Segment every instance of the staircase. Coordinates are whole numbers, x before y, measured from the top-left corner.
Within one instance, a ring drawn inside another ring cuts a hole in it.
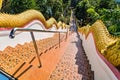
[[[48,80],[94,80],[94,71],[91,71],[91,65],[89,64],[89,60],[88,60],[86,55],[82,46],[82,40],[81,42],[79,34],[73,34],[69,45],[68,46],[62,58],[58,64],[57,64],[56,68],[50,76],[50,79]]]
[[[91,71],[91,67],[88,60],[83,48],[81,44],[82,42],[79,37],[80,37],[79,34],[73,33],[66,42],[65,39],[65,35],[61,35],[60,39],[62,43],[61,44],[60,48],[58,48],[59,39],[57,38],[59,37],[57,33],[54,37],[36,41],[38,47],[39,53],[40,58],[42,63],[42,67],[38,68],[39,64],[37,59],[33,43],[32,42],[28,43],[23,44],[25,45],[18,44],[15,48],[8,46],[5,50],[0,52],[0,68],[12,76],[18,79],[19,80],[58,80],[94,80],[94,73],[95,72]]]
[[[10,75],[16,78],[19,78],[20,77],[28,71],[32,69],[31,68],[33,69],[33,65],[32,63],[35,59],[37,63],[35,48],[34,50],[34,47],[33,42],[28,42],[30,43],[26,43],[22,45],[21,44],[17,44],[14,48],[9,46],[7,47],[2,51],[0,51],[0,69],[4,71]],[[45,53],[51,49],[56,46],[57,48],[59,41],[59,35],[57,34],[56,33],[53,37],[41,40],[37,40],[36,42],[38,47],[39,52],[39,56],[40,56]],[[60,38],[61,41],[65,39],[65,35],[61,35]],[[36,63],[38,64],[34,64],[34,66],[38,66],[40,64]]]

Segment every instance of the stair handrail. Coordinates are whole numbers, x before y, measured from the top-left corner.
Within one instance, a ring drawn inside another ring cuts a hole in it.
[[[1,74],[6,77],[10,79],[8,80],[16,80],[13,76],[7,73],[1,69],[0,70],[0,74]]]
[[[54,31],[42,30],[36,29],[22,28],[13,28],[10,32],[9,36],[11,39],[15,38],[15,32],[19,31],[26,32],[30,32],[31,37],[33,42],[36,53],[38,59],[39,65],[38,67],[40,68],[42,66],[41,61],[39,57],[38,49],[35,39],[33,32],[44,32],[55,33],[59,33],[59,48],[60,46],[60,33],[66,33],[66,38],[65,38],[67,41],[68,30],[67,28],[67,31]]]

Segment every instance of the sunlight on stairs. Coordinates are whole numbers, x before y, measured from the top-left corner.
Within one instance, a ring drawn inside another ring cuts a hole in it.
[[[9,46],[2,51],[0,51],[0,68],[9,74],[20,80],[27,79],[27,80],[34,79],[36,80],[39,76],[39,79],[48,80],[46,79],[53,80],[94,80],[94,73],[95,72],[91,71],[91,65],[90,65],[81,43],[82,42],[79,37],[80,37],[79,34],[73,33],[67,42],[65,39],[65,35],[61,35],[60,40],[63,41],[64,39],[64,42],[61,44],[61,48],[57,48],[59,43],[58,34],[54,35],[54,37],[48,38],[42,40],[38,40],[36,41],[39,51],[39,57],[40,55],[42,59],[42,67],[40,68],[38,68],[38,62],[36,58],[36,54],[33,43],[31,42],[23,44],[24,45],[19,44],[14,47],[14,48]],[[34,77],[29,77],[33,74],[35,74],[35,72],[37,77],[33,76]],[[66,44],[66,49],[65,47],[63,48],[62,46],[65,46]],[[53,47],[55,48],[52,50],[51,50]],[[51,61],[47,61],[50,59],[51,59]],[[50,66],[51,66],[51,68],[47,68]],[[46,54],[42,56],[41,55],[43,54]],[[60,51],[57,50],[61,50],[62,51]],[[57,46],[55,47],[53,46]],[[63,53],[60,53],[61,52]],[[58,58],[60,59],[57,59]],[[58,61],[55,61],[56,60]]]
[[[22,45],[20,44],[16,45],[14,48],[9,46],[4,49],[4,51],[0,51],[0,69],[4,70],[6,72],[11,75],[13,75],[13,74],[25,61],[25,65],[26,63],[30,63],[30,62],[36,55],[36,54],[33,43],[31,42],[27,43],[26,43]],[[37,42],[36,40],[39,51],[40,55],[39,53],[40,56],[42,53],[45,53],[45,51],[51,48],[59,43],[58,34],[55,34],[53,37],[41,40],[37,40]],[[64,37],[64,35],[61,35],[61,41]]]

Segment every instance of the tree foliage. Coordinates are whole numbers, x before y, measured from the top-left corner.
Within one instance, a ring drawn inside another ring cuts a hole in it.
[[[87,16],[89,19],[89,23],[93,24],[93,22],[94,22],[98,19],[100,18],[99,14],[96,12],[94,8],[91,8],[87,9],[88,16]]]
[[[87,17],[87,10],[89,5],[87,1],[89,0],[84,0],[82,1],[81,1],[77,4],[75,12],[76,17],[82,22],[82,26],[85,25],[86,25]]]
[[[82,0],[81,2],[80,0],[76,7],[76,13],[75,11],[76,15],[77,19],[78,19],[82,22],[82,26],[87,24],[91,24],[93,23],[98,19],[104,20],[103,21],[106,25],[108,29],[110,32],[111,33],[120,32],[120,7],[119,9],[120,5],[120,4],[117,3],[118,0],[114,1],[116,0]]]
[[[28,9],[37,9],[36,3],[35,0],[11,0],[11,4],[10,5],[11,9],[11,13],[19,13]]]
[[[1,12],[14,13],[19,13],[24,11],[28,9],[35,9],[40,11],[41,12],[42,12],[46,19],[51,18],[49,17],[54,17],[55,19],[59,21],[59,20],[63,21],[67,23],[69,23],[70,15],[70,11],[69,7],[71,6],[74,7],[75,13],[77,20],[79,20],[82,26],[89,24],[90,24],[94,23],[97,19],[101,19],[105,23],[107,27],[110,32],[110,33],[119,32],[120,30],[120,4],[119,0],[4,0],[3,5]]]
[[[63,19],[62,20],[65,21],[67,24],[69,19],[66,19],[66,17],[70,16],[69,12],[70,13],[69,7],[70,5],[70,0],[4,0],[3,4],[4,6],[1,11],[1,12],[14,13],[14,14],[22,12],[29,9],[35,9],[40,11],[41,12],[42,12],[46,19],[51,18],[49,17],[53,17],[57,20],[61,20],[61,18],[61,17],[65,18]]]

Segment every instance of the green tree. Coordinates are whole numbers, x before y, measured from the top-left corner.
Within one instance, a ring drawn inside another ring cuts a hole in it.
[[[1,12],[14,13],[14,14],[22,12],[29,9],[36,9],[43,13],[43,15],[44,15],[46,19],[50,19],[48,18],[53,17],[57,20],[61,20],[61,19],[67,23],[68,23],[70,15],[70,9],[69,11],[70,1],[72,0],[4,0],[3,6],[4,5],[1,11]]]
[[[36,2],[35,0],[11,0],[11,6],[10,4],[11,9],[11,13],[19,13],[24,11],[28,9],[37,9]]]
[[[69,7],[70,3],[70,0],[37,0],[37,3],[39,7],[39,9],[43,14],[44,12],[44,17],[45,15],[46,19],[49,19],[50,17],[54,17],[55,19],[59,21],[60,20],[65,21],[67,24],[69,19],[68,19],[64,17],[69,17],[67,16],[71,17],[70,16],[69,12],[70,13]]]
[[[120,26],[119,28],[120,24],[120,9],[116,9],[118,8],[114,9],[100,9],[99,11],[100,17],[104,22],[108,28],[108,29],[110,33],[119,32],[120,30]],[[113,27],[113,31],[112,29]]]
[[[109,9],[114,9],[116,6],[115,0],[100,0],[98,7],[98,9],[104,8]]]
[[[3,0],[2,8],[1,8],[0,12],[5,12],[10,13],[11,7],[10,9],[11,1],[12,0]]]
[[[100,18],[99,14],[96,12],[94,8],[91,8],[87,9],[88,16],[87,14],[88,19],[90,19],[89,22],[91,24],[93,24],[96,20]]]
[[[77,4],[75,12],[75,14],[77,18],[78,19],[82,22],[82,26],[85,25],[86,25],[87,15],[88,4],[87,6],[88,2],[88,0],[84,0],[82,1],[81,1]]]
[[[44,12],[44,17],[45,15],[46,19],[50,19],[48,18],[53,17],[58,18],[60,13],[59,14],[60,10],[61,9],[63,8],[61,7],[62,5],[61,6],[62,2],[59,2],[62,0],[58,1],[60,0],[55,1],[57,0],[37,0],[37,4],[39,7],[38,11],[39,9],[43,14]],[[62,12],[63,11],[61,11],[61,12]]]

